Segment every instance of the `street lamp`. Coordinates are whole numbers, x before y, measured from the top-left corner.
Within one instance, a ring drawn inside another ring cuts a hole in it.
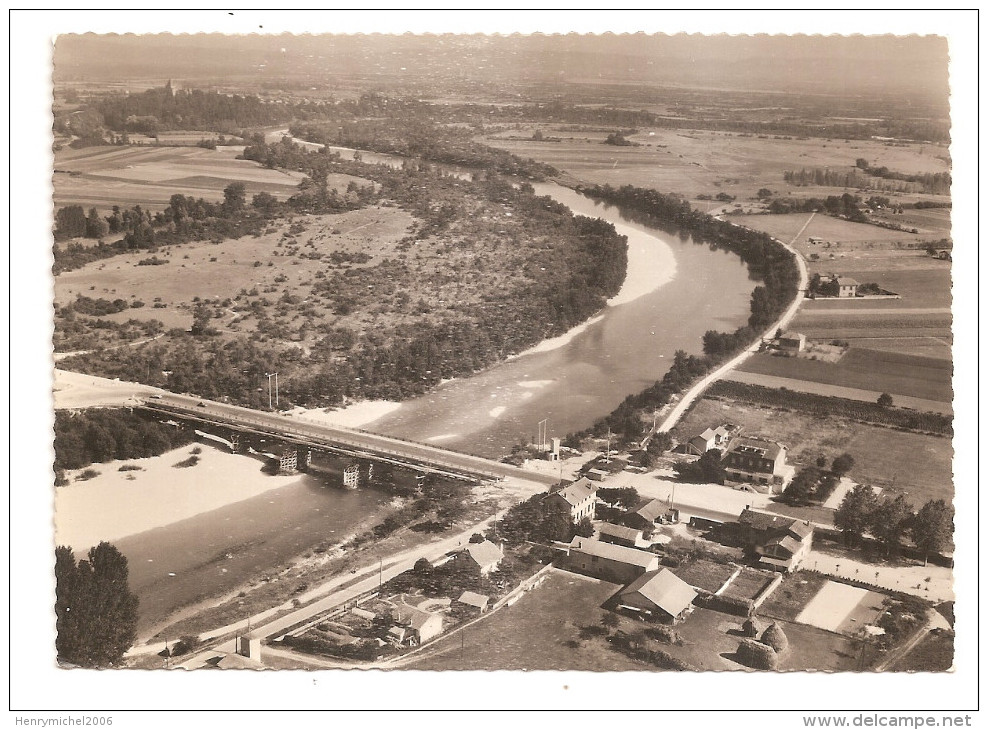
[[[272,395],[271,378],[274,377],[274,381],[275,405],[281,405],[278,396],[278,372],[273,373],[264,373],[268,379],[269,411],[272,409]]]

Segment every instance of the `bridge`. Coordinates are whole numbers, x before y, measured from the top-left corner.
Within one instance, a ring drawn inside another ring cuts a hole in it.
[[[331,425],[300,417],[265,412],[190,396],[163,394],[139,399],[137,407],[162,417],[169,417],[200,424],[269,437],[310,449],[390,463],[432,473],[472,480],[497,480],[512,478],[549,485],[558,483],[557,477],[524,469],[490,459],[434,446],[360,430]]]

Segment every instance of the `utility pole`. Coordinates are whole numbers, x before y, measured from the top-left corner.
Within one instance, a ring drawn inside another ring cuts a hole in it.
[[[379,593],[383,588],[383,558],[381,558],[379,564]]]
[[[275,381],[275,405],[280,408],[280,404],[278,388],[278,372],[274,373]]]
[[[611,431],[609,426],[607,437],[607,446],[606,450],[605,463],[610,463],[610,453],[611,435],[612,437]]]
[[[539,452],[542,453],[546,450],[547,426],[547,419],[542,419],[538,424],[538,440]]]
[[[271,379],[273,375],[272,373],[266,373],[266,377],[268,378],[268,384],[269,406],[269,410],[272,410],[272,383]]]

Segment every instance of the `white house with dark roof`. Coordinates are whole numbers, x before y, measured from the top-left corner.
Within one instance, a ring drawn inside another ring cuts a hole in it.
[[[670,621],[675,620],[688,610],[698,594],[692,587],[664,567],[659,571],[645,573],[619,593],[619,607],[633,611],[651,618]]]
[[[759,566],[778,571],[793,572],[810,551],[812,546],[813,528],[807,521],[776,514],[755,511],[749,507],[742,512],[738,519],[739,536],[742,547],[759,557]]]
[[[578,522],[585,517],[593,521],[595,515],[596,495],[597,487],[586,476],[557,491],[552,492],[544,498],[543,504],[546,509],[568,511],[572,520]]]
[[[488,596],[483,595],[470,591],[464,591],[457,600],[458,602],[476,609],[481,613],[486,612],[490,600]]]
[[[786,464],[787,448],[775,441],[750,437],[739,437],[733,440],[721,462],[726,472],[728,482],[757,485],[765,488],[761,490],[772,495],[791,480],[793,468]]]
[[[442,633],[443,627],[441,614],[424,611],[417,608],[403,603],[398,603],[392,611],[392,618],[396,624],[388,630],[387,639],[399,645],[416,646],[426,642]]]

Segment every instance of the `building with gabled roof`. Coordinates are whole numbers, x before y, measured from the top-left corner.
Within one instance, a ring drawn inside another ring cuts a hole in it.
[[[499,547],[489,540],[485,540],[480,543],[469,543],[463,551],[459,554],[458,559],[467,560],[474,564],[479,568],[481,575],[487,575],[491,572],[497,570],[501,560],[503,559],[503,552]]]
[[[556,491],[549,493],[543,500],[543,506],[547,509],[569,512],[571,518],[574,522],[578,522],[585,517],[593,521],[595,515],[596,495],[597,486],[586,477],[582,477],[576,481]]]
[[[698,594],[691,586],[667,569],[663,568],[657,571],[645,573],[619,593],[619,607],[639,613],[651,618],[673,622],[689,609]]]
[[[404,603],[398,603],[392,610],[392,618],[396,624],[388,632],[388,639],[400,645],[416,646],[426,642],[442,633],[443,626],[441,614],[424,611]]]
[[[646,547],[648,544],[643,538],[642,530],[629,527],[611,524],[606,522],[597,525],[597,537],[601,541],[628,547]]]
[[[489,597],[470,591],[464,591],[457,600],[458,602],[479,610],[479,612],[483,613],[487,610],[489,602]]]
[[[775,493],[777,487],[783,487],[790,480],[793,469],[786,464],[787,448],[775,441],[751,437],[739,437],[733,440],[722,461],[728,481],[738,483],[747,483],[764,486],[769,494]]]
[[[796,569],[812,548],[813,527],[806,521],[780,515],[755,511],[747,507],[738,518],[739,538],[742,546],[748,551],[758,556],[758,566],[778,571],[791,572]]]
[[[843,298],[855,297],[857,293],[857,289],[860,284],[854,278],[843,276],[838,276],[834,278],[837,288],[837,296]]]
[[[604,580],[623,584],[631,582],[646,572],[658,569],[659,557],[654,553],[578,536],[574,538],[566,547],[566,554],[561,560],[561,567]]]

